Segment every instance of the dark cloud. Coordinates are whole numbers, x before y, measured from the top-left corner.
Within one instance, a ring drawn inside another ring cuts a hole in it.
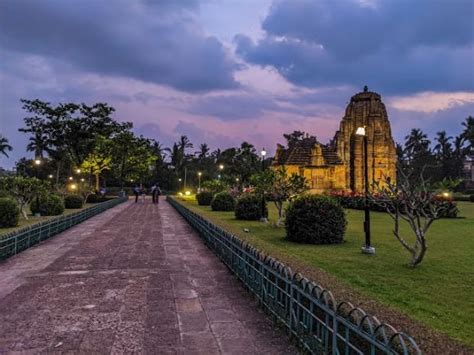
[[[238,86],[232,75],[238,66],[227,54],[222,44],[214,37],[206,35],[196,21],[192,11],[197,7],[197,1],[148,1],[140,2],[121,0],[112,2],[103,0],[72,2],[56,0],[37,1],[33,0],[5,0],[0,2],[0,41],[2,48],[23,53],[34,54],[65,61],[81,69],[101,74],[126,77],[154,83],[167,85],[183,91],[194,92],[234,88]]]
[[[474,49],[473,2],[469,0],[437,1],[422,0],[414,2],[406,0],[376,1],[373,6],[362,5],[356,1],[341,1],[283,0],[274,2],[269,13],[262,26],[266,33],[265,37],[256,43],[242,35],[235,36],[236,52],[247,61],[262,66],[272,66],[292,83],[309,87],[350,84],[359,87],[366,84],[386,93],[403,93],[427,90],[474,90]]]

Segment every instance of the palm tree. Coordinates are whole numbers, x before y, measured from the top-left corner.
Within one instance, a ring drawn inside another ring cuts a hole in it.
[[[34,136],[30,137],[29,140],[30,141],[28,145],[27,146],[27,151],[31,151],[35,152],[35,157],[38,158],[43,158],[43,152],[47,150],[48,148],[48,144],[47,137],[42,134],[39,132],[35,132]]]
[[[4,155],[8,158],[9,156],[7,153],[7,151],[11,151],[14,149],[11,147],[12,146],[8,144],[9,142],[7,138],[0,135],[0,153]]]
[[[446,131],[439,131],[441,132],[437,132],[437,136],[435,139],[438,143],[434,146],[434,151],[438,159],[440,159],[444,160],[449,159],[452,153],[452,146],[450,142],[452,139],[452,137],[447,135]]]
[[[201,160],[206,159],[208,155],[210,151],[210,150],[209,146],[205,143],[204,143],[200,145],[199,150],[200,151],[196,152],[198,154],[198,158]]]
[[[423,155],[429,152],[429,146],[431,142],[428,139],[427,135],[419,129],[412,129],[409,135],[405,136],[405,153],[408,159],[411,160],[418,156]]]

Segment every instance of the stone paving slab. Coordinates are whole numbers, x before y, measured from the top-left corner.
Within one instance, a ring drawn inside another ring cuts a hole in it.
[[[0,263],[0,353],[94,353],[109,354],[136,353],[161,354],[293,354],[298,352],[255,304],[254,300],[174,209],[163,200],[158,206],[147,201],[143,203],[128,202],[106,211],[38,245]]]

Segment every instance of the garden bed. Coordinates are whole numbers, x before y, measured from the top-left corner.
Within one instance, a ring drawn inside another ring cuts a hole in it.
[[[435,222],[428,235],[430,248],[425,261],[415,269],[407,267],[409,257],[391,234],[392,222],[385,213],[372,213],[373,243],[377,250],[376,256],[361,255],[360,248],[364,241],[362,225],[363,211],[347,210],[348,223],[344,244],[329,246],[301,245],[289,242],[284,237],[284,228],[276,228],[269,224],[236,220],[232,212],[212,212],[209,207],[199,206],[193,201],[179,201],[191,210],[203,216],[257,248],[273,256],[331,290],[340,299],[348,299],[396,327],[416,336],[417,341],[426,353],[458,353],[474,347],[473,335],[474,327],[472,320],[474,316],[470,301],[473,296],[473,288],[468,282],[470,274],[474,268],[474,204],[459,202],[461,219],[445,219]],[[270,203],[270,220],[276,221],[276,211]],[[405,225],[403,231],[408,232]]]

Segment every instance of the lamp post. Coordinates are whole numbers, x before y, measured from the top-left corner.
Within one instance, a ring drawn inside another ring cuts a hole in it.
[[[225,165],[221,164],[219,166],[219,171],[222,172],[224,168],[224,166]],[[221,177],[221,174],[222,173],[218,174],[218,178],[220,181]]]
[[[34,163],[37,168],[35,172],[36,172],[36,178],[40,179],[39,178],[39,172],[38,170],[41,163],[42,162],[40,158],[35,158]],[[35,214],[35,216],[40,216],[40,215],[39,208],[40,210],[39,204],[40,206],[39,200],[39,196],[40,195],[36,194],[36,205],[37,211]]]
[[[265,191],[262,191],[261,206],[261,221],[263,222],[267,222],[267,218],[265,216]],[[262,160],[262,173],[264,172],[265,168],[265,162],[266,150],[263,148],[261,152]]]
[[[356,131],[356,135],[363,137],[364,155],[364,188],[365,192],[364,201],[365,204],[364,209],[364,217],[365,215],[364,223],[365,241],[365,245],[361,249],[362,253],[371,255],[375,254],[375,248],[371,244],[370,218],[369,201],[368,197],[369,191],[368,165],[368,143],[366,131],[365,127],[358,127]]]
[[[200,192],[201,188],[201,180],[202,172],[198,172],[198,192]]]

